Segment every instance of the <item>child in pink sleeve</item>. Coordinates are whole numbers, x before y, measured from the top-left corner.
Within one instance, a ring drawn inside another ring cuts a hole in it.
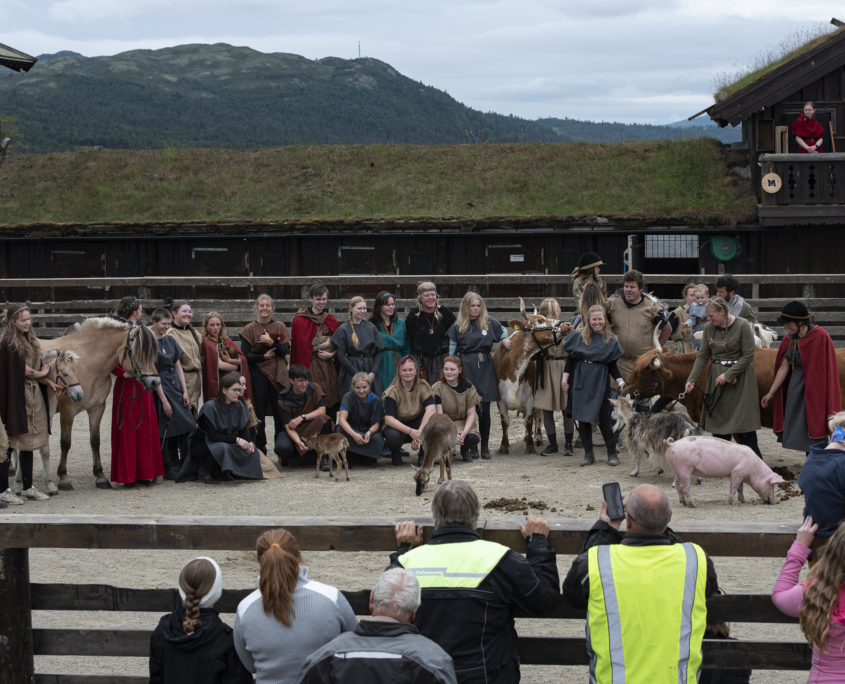
[[[799,583],[799,575],[804,564],[812,553],[811,548],[817,526],[813,524],[812,518],[808,517],[798,532],[797,537],[788,552],[786,561],[775,584],[772,598],[775,605],[780,611],[792,617],[800,617],[803,604],[805,583]],[[845,671],[845,593],[845,587],[840,587],[839,600],[832,608],[831,623],[825,642],[826,653],[818,648],[813,648],[812,666],[807,684],[829,684],[842,682]],[[845,523],[841,523],[826,547],[816,567],[825,562],[840,565],[845,554]]]

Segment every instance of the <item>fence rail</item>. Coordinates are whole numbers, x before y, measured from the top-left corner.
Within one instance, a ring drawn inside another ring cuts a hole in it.
[[[29,584],[29,548],[128,549],[254,550],[255,539],[266,530],[284,526],[295,535],[302,551],[363,551],[388,553],[396,549],[394,530],[396,517],[218,517],[51,515],[0,514],[0,638],[4,644],[0,658],[0,681],[46,684],[80,684],[85,681],[106,684],[139,684],[147,678],[123,675],[77,675],[34,672],[34,656],[147,657],[151,631],[134,629],[32,629],[31,610],[134,612],[169,612],[181,603],[176,589],[138,589],[96,584]],[[672,527],[683,539],[700,544],[711,556],[784,557],[795,536],[798,525],[773,523],[690,522]],[[704,641],[705,668],[809,669],[813,652],[804,641]],[[709,621],[792,624],[797,622],[776,610],[768,595],[713,596],[707,603]],[[529,665],[587,665],[586,640],[572,637],[518,637],[518,649],[522,663]],[[593,522],[587,519],[550,519],[550,543],[562,554],[577,554]],[[526,545],[519,530],[519,518],[480,518],[477,528],[481,537],[523,553]],[[569,607],[561,597],[545,619],[584,620],[586,612]],[[216,607],[223,613],[234,612],[238,603],[253,590],[225,590]],[[357,615],[367,615],[369,590],[343,591]],[[427,540],[434,528],[430,518],[417,518]]]

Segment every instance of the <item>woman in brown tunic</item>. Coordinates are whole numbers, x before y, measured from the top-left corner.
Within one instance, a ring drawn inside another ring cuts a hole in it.
[[[282,322],[273,319],[274,301],[269,295],[261,294],[256,301],[257,320],[249,324],[240,331],[241,349],[248,363],[255,411],[260,422],[257,427],[256,446],[266,454],[267,439],[266,434],[266,417],[268,404],[274,419],[274,440],[284,429],[279,415],[278,395],[289,383],[287,363],[285,359],[289,350],[289,337],[286,325]]]
[[[173,318],[172,324],[167,333],[176,340],[183,353],[180,361],[185,379],[189,402],[189,406],[195,421],[202,401],[202,384],[201,380],[202,362],[201,348],[202,344],[201,334],[191,324],[193,313],[190,303],[183,300],[175,301],[171,309]]]
[[[310,370],[299,364],[293,364],[289,371],[290,385],[279,393],[278,401],[280,408],[281,421],[284,427],[284,432],[280,432],[275,438],[275,451],[283,466],[298,467],[299,457],[307,452],[308,448],[301,438],[322,434],[331,434],[334,428],[334,423],[326,413],[325,395],[320,385],[311,381]],[[328,457],[324,455],[321,469],[328,470]]]
[[[435,397],[435,413],[447,415],[454,422],[457,432],[457,441],[464,461],[469,462],[479,458],[477,447],[480,441],[480,435],[477,424],[477,406],[481,404],[481,399],[471,382],[464,377],[462,362],[458,356],[447,356],[444,361],[439,380],[431,387]]]
[[[383,393],[384,417],[385,426],[384,431],[385,446],[390,450],[393,465],[402,465],[400,450],[402,444],[410,442],[412,450],[418,450],[418,466],[422,465],[424,457],[421,441],[422,430],[436,409],[434,395],[429,384],[420,378],[420,366],[412,354],[401,358],[392,383]]]
[[[46,392],[48,387],[58,394],[62,394],[62,389],[46,377],[50,369],[47,365],[42,367],[40,361],[41,351],[39,342],[31,328],[31,314],[27,305],[21,304],[12,304],[5,313],[3,321],[5,328],[0,345],[0,416],[8,434],[8,448],[19,450],[19,465],[21,469],[24,498],[37,501],[48,500],[48,496],[33,486],[33,452],[49,444],[49,430]],[[0,501],[13,505],[20,505],[24,501],[12,493],[8,482],[10,463],[8,456],[0,464]]]

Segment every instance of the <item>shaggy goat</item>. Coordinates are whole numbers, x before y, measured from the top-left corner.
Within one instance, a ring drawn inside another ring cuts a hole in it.
[[[348,446],[348,440],[341,434],[334,433],[332,434],[321,434],[302,438],[307,447],[317,452],[317,463],[316,467],[315,478],[319,478],[320,464],[323,455],[329,456],[329,467],[330,479],[332,476],[332,466],[336,463],[336,471],[334,475],[335,481],[338,481],[342,464],[345,468],[346,478],[347,482],[349,479],[348,465],[346,453]]]
[[[661,475],[668,464],[666,457],[667,446],[664,440],[670,437],[677,440],[687,436],[701,434],[699,429],[687,416],[671,413],[636,413],[633,408],[633,402],[628,396],[617,400],[609,399],[613,407],[614,433],[627,424],[625,439],[628,450],[634,456],[636,464],[630,476],[635,477],[639,475],[641,461],[645,457]]]
[[[420,447],[424,454],[424,461],[422,466],[415,470],[414,478],[416,482],[416,495],[420,496],[427,488],[430,477],[430,471],[434,464],[439,461],[440,465],[440,477],[437,484],[444,483],[444,465],[449,480],[451,480],[451,466],[453,453],[457,443],[457,430],[453,421],[447,416],[443,414],[435,414],[429,420],[422,432]]]

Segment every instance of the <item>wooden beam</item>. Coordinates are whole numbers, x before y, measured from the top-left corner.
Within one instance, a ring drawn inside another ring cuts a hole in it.
[[[224,517],[128,516],[4,514],[0,516],[0,547],[21,548],[170,549],[225,550],[253,550],[256,538],[269,529],[284,527],[295,535],[302,551],[358,551],[391,552],[396,549],[394,525],[405,517],[357,517],[345,516],[311,517]],[[798,524],[686,521],[672,527],[686,541],[698,543],[709,554],[715,556],[784,557],[798,529]],[[562,554],[578,554],[587,532],[596,521],[583,519],[551,518],[550,543]],[[520,519],[496,517],[478,520],[478,528],[483,537],[524,553],[525,543],[519,529]],[[433,530],[431,517],[414,517],[416,523],[422,525],[427,539]]]
[[[114,675],[108,674],[87,674],[83,675],[77,674],[51,673],[36,673],[34,679],[34,684],[149,684],[150,679],[149,676]]]
[[[28,548],[0,548],[0,684],[18,684],[32,681],[34,670],[30,588],[29,561]]]

